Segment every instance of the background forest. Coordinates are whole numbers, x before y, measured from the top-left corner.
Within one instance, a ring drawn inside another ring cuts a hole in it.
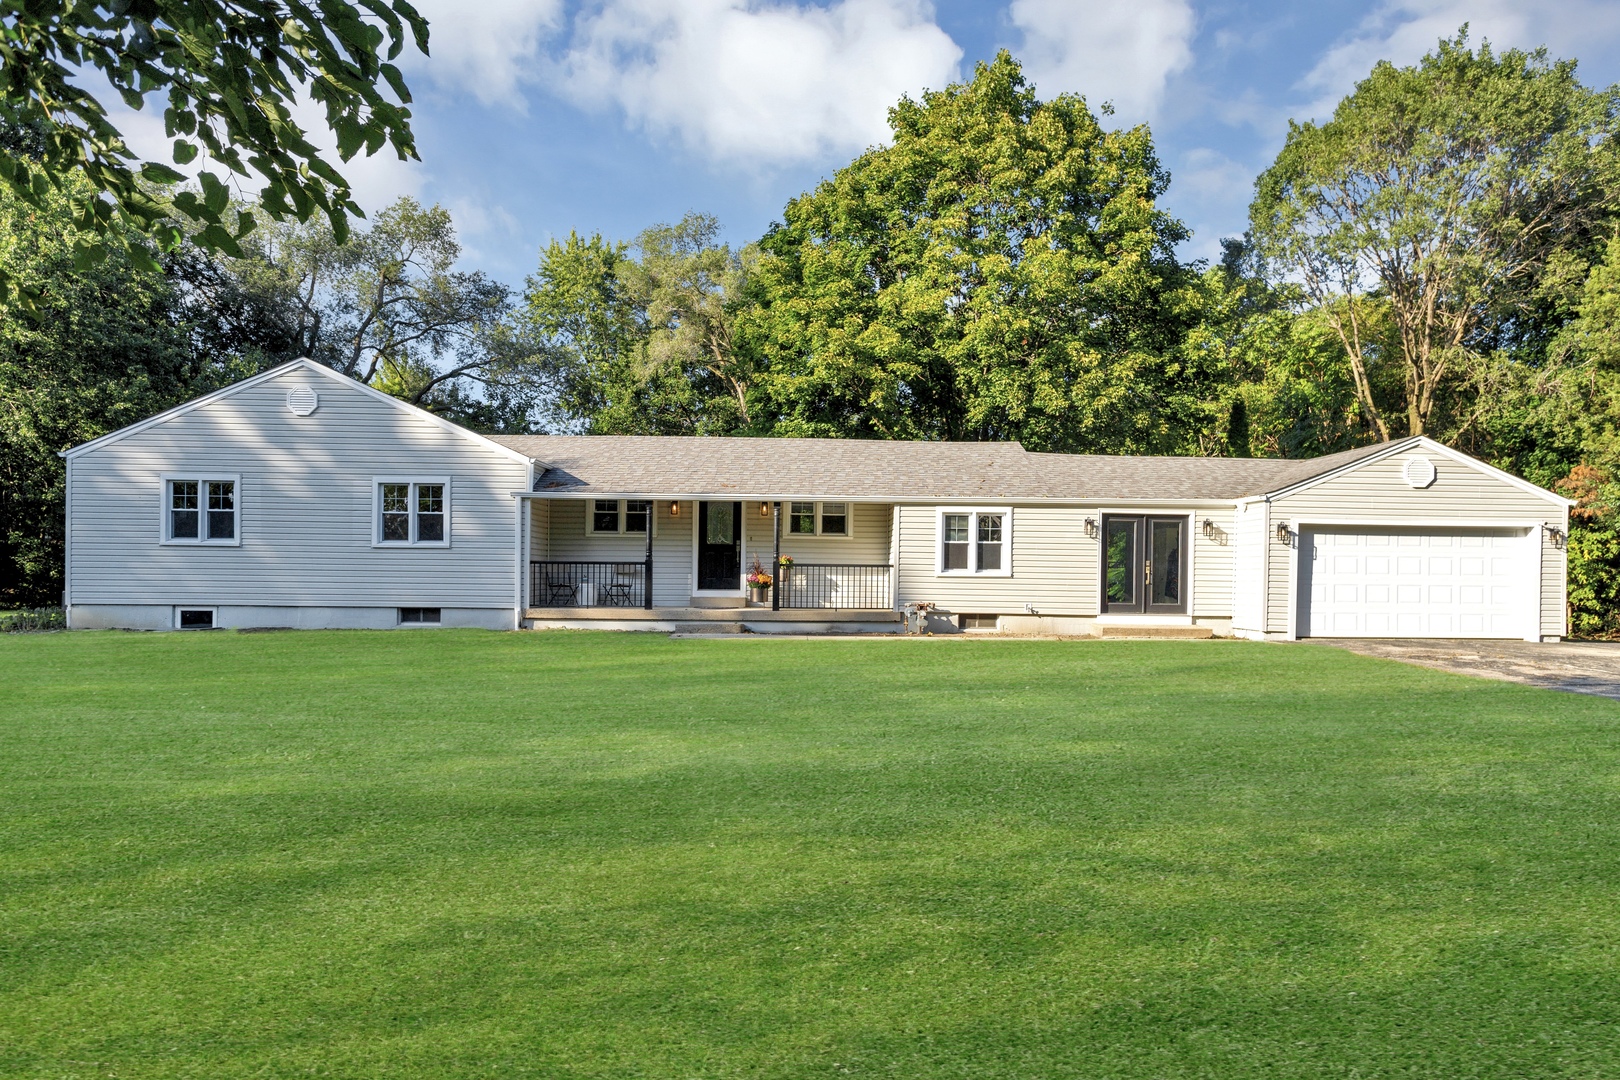
[[[1572,629],[1580,635],[1620,635],[1620,91],[1583,86],[1572,61],[1471,46],[1461,34],[1409,69],[1379,64],[1324,124],[1295,124],[1274,164],[1257,179],[1247,234],[1226,240],[1219,266],[1177,259],[1188,231],[1170,210],[1171,182],[1145,125],[1118,131],[1077,96],[1039,100],[1010,55],[978,67],[971,81],[895,105],[890,137],[790,203],[764,237],[737,250],[722,242],[720,221],[698,212],[625,241],[575,234],[547,245],[521,293],[464,266],[449,213],[402,199],[338,239],[329,223],[261,221],[228,253],[127,235],[98,264],[75,258],[74,191],[26,199],[0,188],[0,271],[33,305],[0,319],[0,608],[60,601],[64,472],[57,452],[262,369],[304,355],[477,430],[1003,440],[1046,451],[1301,457],[1421,432],[1579,500],[1570,535]],[[0,149],[27,156],[39,136],[23,123],[0,126]],[[231,208],[207,190],[191,202],[217,218]]]

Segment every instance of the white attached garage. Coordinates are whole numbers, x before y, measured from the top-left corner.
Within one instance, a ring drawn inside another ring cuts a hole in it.
[[[1235,531],[1234,633],[1254,638],[1349,637],[1555,639],[1565,633],[1566,499],[1422,436],[1340,457],[1341,463],[1263,493],[1239,499]]]
[[[1314,637],[1462,637],[1539,639],[1541,630],[1535,616],[1540,567],[1532,543],[1540,538],[1525,528],[1443,528],[1320,526],[1300,530],[1300,574],[1297,618],[1303,635]]]

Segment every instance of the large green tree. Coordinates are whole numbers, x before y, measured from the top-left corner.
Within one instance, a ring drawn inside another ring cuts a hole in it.
[[[1470,50],[1465,30],[1411,68],[1380,62],[1324,124],[1293,124],[1283,151],[1259,180],[1251,214],[1251,235],[1274,275],[1301,284],[1304,298],[1332,327],[1349,365],[1364,418],[1378,436],[1455,432],[1481,387],[1502,376],[1485,360],[1532,312],[1537,282],[1563,251],[1590,244],[1612,215],[1620,160],[1620,89],[1590,90],[1577,79],[1574,61],[1549,62],[1544,51],[1494,53],[1487,44]],[[1387,334],[1365,322],[1364,313],[1387,309]]]
[[[783,434],[908,438],[1017,439],[1046,450],[1147,451],[1178,441],[1167,399],[1185,376],[1173,353],[1197,302],[1174,252],[1188,231],[1157,204],[1170,178],[1157,160],[1148,129],[1108,130],[1077,96],[1040,101],[1014,59],[1004,53],[977,68],[970,82],[902,101],[890,113],[891,143],[867,152],[785,209],[784,221],[769,232],[755,273],[761,308],[745,320],[769,368],[760,385],[769,410],[754,422]]]
[[[146,417],[282,359],[277,322],[216,277],[213,263],[189,248],[167,256],[147,247],[146,256],[163,264],[155,273],[125,256],[129,247],[146,243],[139,235],[126,238],[104,262],[79,270],[72,255],[77,233],[69,195],[25,203],[0,187],[0,261],[36,296],[39,319],[0,319],[0,608],[61,602],[64,471],[58,452]]]
[[[77,229],[72,248],[80,266],[106,256],[107,245],[141,231],[157,240],[160,250],[174,250],[183,234],[203,248],[233,253],[256,219],[232,206],[228,184],[233,177],[258,189],[258,208],[270,217],[304,220],[322,213],[341,239],[350,215],[364,216],[343,177],[318,150],[293,115],[300,98],[316,104],[334,135],[341,161],[388,146],[403,159],[416,157],[406,82],[393,62],[409,43],[427,52],[428,24],[405,0],[118,0],[109,4],[52,0],[0,0],[0,122],[31,130],[37,138],[29,154],[0,147],[0,176],[14,196],[43,210],[62,195],[69,199]],[[85,70],[98,72],[128,107],[141,109],[160,94],[173,164],[188,167],[202,157],[218,169],[199,171],[199,189],[164,190],[185,178],[168,164],[138,161],[96,96],[77,77]],[[125,256],[150,270],[157,265],[149,244],[129,244]],[[0,266],[0,285],[11,290],[23,280]]]
[[[527,280],[524,315],[534,354],[547,364],[555,379],[554,424],[602,434],[725,434],[747,429],[759,371],[757,356],[743,336],[742,319],[752,302],[748,281],[754,250],[734,251],[720,240],[718,222],[711,216],[692,212],[674,225],[655,225],[639,235],[633,245],[574,235],[546,245],[537,272]]]

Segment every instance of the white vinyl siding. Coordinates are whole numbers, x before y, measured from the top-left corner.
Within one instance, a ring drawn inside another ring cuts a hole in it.
[[[1231,507],[1200,509],[1191,514],[1188,537],[1191,548],[1192,595],[1189,613],[1195,617],[1228,618],[1234,614],[1234,580],[1237,543],[1235,514]],[[1203,524],[1207,520],[1211,522],[1213,531],[1207,536]]]
[[[786,517],[788,505],[783,503],[782,553],[804,563],[882,565],[890,562],[890,531],[892,508],[890,504],[846,503],[849,515],[847,536],[789,534]],[[762,563],[768,564],[773,550],[773,518],[758,514],[758,502],[745,504],[748,558],[751,563],[753,553],[759,553]]]
[[[1540,618],[1541,635],[1558,636],[1564,634],[1565,552],[1553,545],[1540,524],[1549,522],[1563,529],[1566,516],[1563,506],[1481,469],[1422,448],[1378,460],[1271,502],[1271,529],[1264,541],[1270,581],[1267,602],[1267,631],[1275,635],[1289,634],[1294,561],[1300,524],[1359,521],[1430,526],[1487,526],[1520,522],[1536,525],[1541,533]],[[1412,488],[1402,474],[1407,461],[1416,455],[1430,458],[1438,471],[1434,483],[1424,488]],[[1276,541],[1275,530],[1278,522],[1287,522],[1295,534],[1287,545]]]
[[[528,482],[524,463],[367,393],[296,368],[71,458],[71,567],[73,604],[130,607],[151,604],[220,607],[227,605],[337,609],[358,606],[387,608],[436,606],[446,609],[513,608],[514,492]],[[403,475],[452,478],[455,513],[453,546],[375,547],[375,478]],[[153,544],[165,492],[161,477],[213,476],[238,475],[238,546]],[[309,417],[296,417],[285,406],[290,387],[309,383],[319,378],[320,408]]]

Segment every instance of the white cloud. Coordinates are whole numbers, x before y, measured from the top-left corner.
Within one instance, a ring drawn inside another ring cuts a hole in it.
[[[739,0],[609,0],[576,22],[572,41],[555,74],[560,91],[582,105],[619,107],[631,123],[657,134],[671,134],[714,159],[752,165],[787,165],[860,150],[887,137],[886,112],[903,94],[942,88],[956,78],[962,50],[935,23],[924,0],[838,0],[824,7]]]
[[[1494,48],[1533,48],[1545,44],[1554,58],[1591,57],[1596,53],[1611,52],[1620,44],[1620,6],[1606,0],[1562,0],[1557,4],[1529,4],[1519,0],[1384,0],[1370,12],[1353,32],[1325,53],[1298,85],[1314,99],[1303,115],[1325,120],[1339,100],[1370,72],[1375,63],[1386,59],[1403,66],[1415,63],[1441,39],[1453,37],[1462,24],[1468,23],[1471,44],[1488,39]]]
[[[1168,80],[1192,64],[1191,42],[1196,20],[1188,0],[1140,0],[1127,4],[1112,0],[1014,0],[1008,10],[1010,21],[1024,33],[1019,54],[1032,81],[1045,98],[1064,91],[1083,94],[1093,106],[1112,101],[1120,118],[1129,123],[1153,118],[1162,100]]]
[[[387,144],[372,157],[359,156],[344,164],[337,155],[335,137],[326,124],[323,106],[302,98],[292,108],[293,117],[328,162],[349,182],[356,202],[371,215],[403,195],[419,195],[427,178],[421,162],[402,162]],[[163,120],[164,96],[154,94],[140,111],[128,108],[99,72],[82,72],[76,79],[103,104],[110,122],[121,131],[129,148],[142,160],[166,164],[193,178],[206,169],[227,182],[243,197],[256,197],[261,179],[256,172],[249,177],[239,177],[205,155],[200,155],[188,166],[177,166],[172,161],[172,140],[165,134]]]
[[[428,20],[430,57],[424,58],[413,49],[407,49],[407,70],[412,74],[423,71],[439,85],[463,88],[485,105],[504,104],[520,109],[525,106],[522,85],[536,78],[540,48],[561,24],[562,0],[417,0],[415,6]]]

